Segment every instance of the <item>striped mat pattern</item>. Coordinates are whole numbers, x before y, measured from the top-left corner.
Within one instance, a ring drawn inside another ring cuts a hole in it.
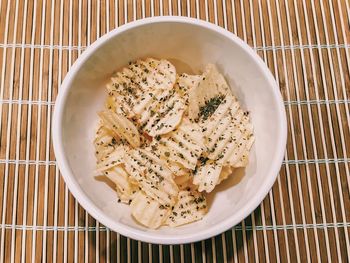
[[[350,136],[349,104],[350,88],[350,4],[348,0],[154,0],[0,0],[0,237],[0,262],[348,262],[350,255],[350,178],[349,174]],[[68,70],[84,49],[105,33],[123,24],[140,18],[161,15],[189,16],[212,22],[236,34],[254,48],[267,64],[278,82],[284,99],[288,120],[288,144],[285,158],[276,183],[260,206],[247,218],[235,227],[216,237],[192,244],[168,246],[148,244],[126,238],[106,228],[89,215],[76,201],[67,188],[56,165],[51,139],[52,114],[57,93]]]

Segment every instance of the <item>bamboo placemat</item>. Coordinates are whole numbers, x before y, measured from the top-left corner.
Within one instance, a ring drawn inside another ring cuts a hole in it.
[[[348,262],[350,255],[349,233],[350,225],[350,178],[349,174],[350,136],[349,116],[350,74],[350,5],[348,0],[202,0],[165,1],[157,0],[130,1],[106,0],[54,0],[48,1],[30,0],[0,1],[0,215],[1,225],[0,262],[73,262],[152,262],[228,262],[260,261],[265,262]],[[277,80],[284,98],[288,121],[288,144],[284,162],[277,181],[263,202],[248,218],[232,229],[211,239],[187,245],[165,246],[153,245],[128,239],[106,228],[85,212],[68,191],[56,165],[51,139],[52,114],[60,84],[70,67],[85,48],[105,33],[129,21],[155,15],[178,15],[196,17],[219,25],[236,34],[254,48],[265,61]]]

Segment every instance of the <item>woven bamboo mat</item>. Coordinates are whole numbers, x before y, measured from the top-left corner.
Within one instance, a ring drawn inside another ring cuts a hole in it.
[[[0,213],[1,227],[0,262],[117,262],[203,262],[253,262],[348,262],[350,255],[350,178],[349,174],[350,152],[349,100],[350,92],[350,5],[349,0],[186,0],[146,0],[140,1],[96,0],[24,0],[10,1],[0,0]],[[84,211],[68,191],[56,165],[51,139],[52,114],[60,84],[70,67],[86,47],[108,31],[132,20],[155,15],[178,15],[196,17],[219,25],[236,34],[250,45],[264,59],[277,80],[284,98],[288,121],[288,146],[278,180],[263,202],[248,218],[232,229],[211,239],[187,245],[165,246],[153,245],[128,239],[106,228]]]

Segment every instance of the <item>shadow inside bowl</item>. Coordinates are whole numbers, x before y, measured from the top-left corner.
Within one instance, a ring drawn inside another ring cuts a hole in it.
[[[200,71],[196,70],[193,70],[192,66],[191,66],[187,63],[182,60],[181,60],[174,58],[167,58],[167,60],[171,62],[175,67],[177,71],[178,74],[186,73],[187,74],[200,74]]]
[[[237,185],[241,182],[245,175],[245,167],[241,168],[238,168],[233,171],[226,180],[225,180],[218,185],[217,185],[213,191],[206,195],[208,208],[209,210],[217,194],[220,192],[226,191],[226,190],[231,188]]]

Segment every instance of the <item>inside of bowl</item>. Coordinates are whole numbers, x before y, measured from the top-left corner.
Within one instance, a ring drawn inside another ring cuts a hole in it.
[[[174,63],[179,72],[199,73],[206,63],[214,63],[225,76],[233,91],[240,101],[245,109],[250,110],[255,132],[256,141],[251,152],[249,166],[245,169],[236,172],[235,177],[223,182],[214,193],[209,196],[211,205],[207,215],[202,221],[175,229],[163,228],[157,231],[157,235],[171,237],[185,235],[194,231],[199,232],[212,226],[219,225],[229,218],[234,219],[240,218],[247,207],[249,201],[256,199],[256,194],[268,183],[269,177],[274,176],[269,172],[272,164],[276,159],[276,153],[280,145],[276,143],[281,136],[279,111],[271,85],[270,81],[264,74],[263,70],[243,48],[228,37],[208,28],[201,27],[197,25],[178,22],[164,22],[143,25],[113,36],[97,47],[94,53],[87,56],[78,70],[73,75],[70,83],[71,87],[64,109],[62,128],[62,135],[65,154],[75,179],[87,197],[111,220],[144,231],[151,231],[140,226],[131,218],[126,205],[117,203],[116,193],[110,186],[95,179],[95,164],[94,149],[92,143],[98,118],[96,113],[103,108],[103,102],[106,95],[104,86],[114,71],[126,65],[130,61],[140,58],[152,57],[168,59]]]

